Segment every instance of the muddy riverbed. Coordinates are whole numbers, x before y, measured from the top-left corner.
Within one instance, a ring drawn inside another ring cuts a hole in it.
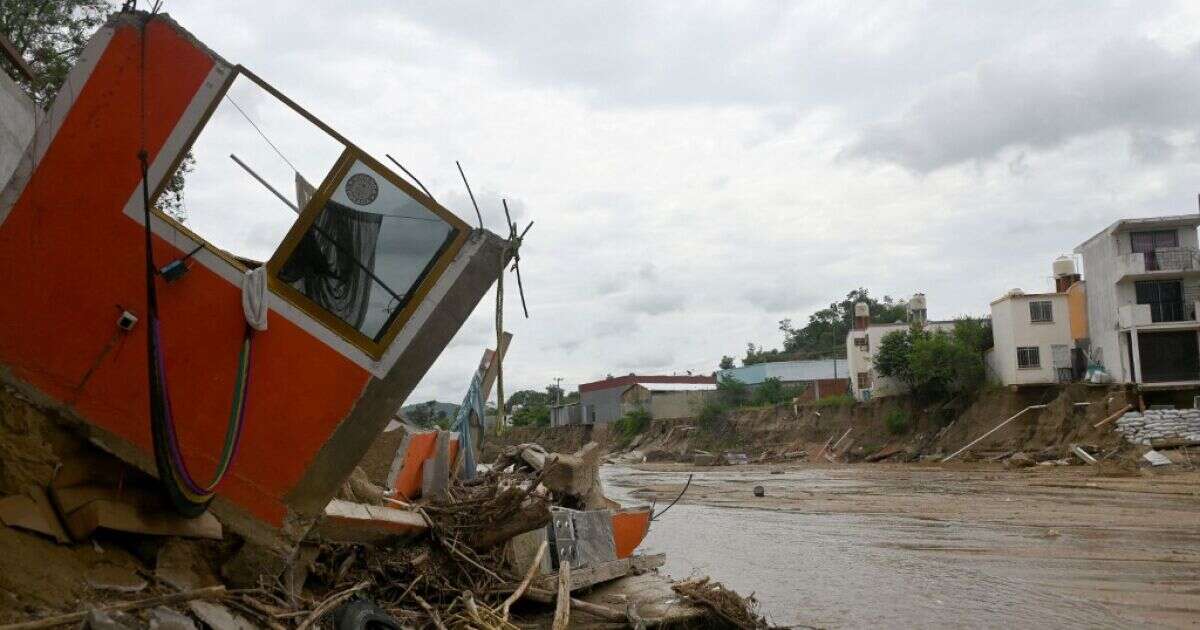
[[[1200,627],[1200,472],[1098,478],[1089,467],[1062,467],[1007,471],[978,464],[946,468],[906,465],[808,466],[749,466],[693,469],[676,463],[629,467],[607,466],[603,472],[610,495],[625,501],[657,499],[660,509],[679,493],[690,472],[696,474],[683,500],[652,525],[644,549],[668,554],[667,572],[678,577],[706,573],[744,594],[756,593],[769,619],[780,624],[838,628],[881,627]],[[765,497],[753,497],[754,485],[765,486]]]

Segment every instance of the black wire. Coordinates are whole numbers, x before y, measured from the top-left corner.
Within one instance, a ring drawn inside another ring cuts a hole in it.
[[[674,501],[656,515],[652,515],[650,520],[653,521],[660,517],[678,502],[686,492],[690,486],[694,474],[689,474],[687,481],[683,489]]]
[[[460,163],[456,159],[456,165],[467,189],[476,212],[479,225],[479,229],[483,230],[483,222],[480,210],[474,196]]]
[[[226,93],[225,99],[229,101],[246,120],[277,154],[277,155],[293,169],[293,171],[299,173],[298,169],[266,135],[234,100]]]
[[[429,198],[431,200],[436,202],[433,196],[420,180],[397,160],[389,154],[385,154],[385,156],[404,172],[408,177],[414,181]]]

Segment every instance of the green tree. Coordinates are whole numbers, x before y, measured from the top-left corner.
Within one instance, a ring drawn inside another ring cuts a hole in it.
[[[992,325],[990,319],[962,317],[955,320],[952,335],[956,339],[977,352],[982,353],[992,348],[994,344]]]
[[[943,400],[973,391],[983,383],[985,376],[983,358],[977,350],[950,334],[939,332],[914,339],[910,352],[909,365],[914,393],[919,397],[928,400]]]
[[[22,85],[33,100],[43,106],[48,105],[63,83],[70,69],[74,65],[91,35],[106,19],[108,14],[116,8],[112,0],[4,0],[0,4],[0,31],[6,35],[18,52],[22,53],[37,75],[37,82]]]
[[[745,405],[749,400],[750,396],[748,386],[742,381],[734,377],[726,376],[718,377],[717,388],[717,396],[721,405],[729,407],[737,407]]]
[[[893,378],[911,387],[914,383],[914,378],[911,370],[910,359],[912,348],[916,339],[928,335],[923,330],[914,327],[908,330],[895,331],[885,334],[879,342],[879,349],[875,357],[873,366],[876,373],[883,377]]]
[[[890,323],[904,320],[907,316],[905,303],[886,296],[878,300],[872,297],[867,289],[861,287],[847,293],[846,298],[811,314],[806,325],[797,329],[790,319],[781,320],[778,326],[784,337],[783,348],[776,350],[748,344],[747,355],[743,362],[746,365],[771,361],[803,359],[840,358],[845,356],[845,339],[853,324],[854,304],[861,302],[868,304],[871,321],[878,323]]]
[[[798,394],[795,388],[785,387],[780,379],[776,377],[771,377],[766,379],[755,388],[753,394],[753,404],[758,405],[774,405],[788,402]]]
[[[438,415],[436,408],[437,401],[431,400],[420,404],[409,410],[404,414],[407,421],[416,426],[423,428],[429,428],[434,426]],[[444,416],[444,411],[440,413]]]
[[[735,368],[735,359],[731,356],[726,355],[721,358],[719,365],[719,369],[724,370],[731,369]]]

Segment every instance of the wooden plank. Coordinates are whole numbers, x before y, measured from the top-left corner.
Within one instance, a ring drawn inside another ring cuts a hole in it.
[[[622,577],[629,574],[633,568],[633,560],[625,558],[595,566],[576,569],[572,571],[570,588],[572,592]],[[536,583],[540,589],[551,590],[556,589],[557,574],[539,578]]]
[[[571,600],[570,594],[571,590],[569,586],[571,579],[571,567],[569,561],[566,561],[561,564],[559,574],[556,607],[553,623],[552,630],[567,630],[569,627]]]
[[[422,476],[422,496],[431,499],[446,499],[448,488],[451,462],[449,432],[438,430],[436,438],[433,455],[423,463]]]
[[[27,80],[31,82],[36,82],[37,78],[35,73],[32,68],[27,62],[22,55],[5,35],[0,34],[0,50],[2,50],[5,56],[17,69],[22,76]]]
[[[1093,425],[1093,428],[1098,428],[1124,415],[1124,414],[1132,409],[1132,405],[1125,405],[1124,407],[1097,423]]]

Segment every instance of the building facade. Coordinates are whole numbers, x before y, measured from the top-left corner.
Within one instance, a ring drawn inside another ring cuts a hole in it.
[[[809,360],[784,361],[761,363],[719,371],[718,378],[734,378],[754,388],[770,378],[778,378],[784,386],[803,388],[799,397],[803,400],[816,400],[826,397],[846,394],[850,388],[849,367],[847,359]]]
[[[857,401],[866,401],[873,397],[888,396],[905,393],[908,389],[906,385],[891,378],[881,377],[874,368],[875,358],[878,353],[882,339],[889,333],[906,331],[915,326],[930,331],[953,330],[954,321],[927,321],[927,302],[924,294],[918,293],[908,302],[906,322],[876,323],[870,321],[869,308],[866,303],[856,303],[853,327],[846,339],[847,366],[849,371],[850,390]]]
[[[644,384],[630,385],[622,394],[622,415],[637,409],[642,409],[649,413],[652,419],[658,420],[694,417],[707,401],[711,401],[716,391],[716,385],[707,383],[657,384],[650,383]]]
[[[579,385],[581,412],[581,420],[583,424],[607,424],[621,417],[625,411],[623,407],[623,395],[632,385],[643,385],[648,387],[666,384],[685,384],[715,387],[716,379],[712,376],[683,376],[637,375],[632,374],[621,377],[612,377],[599,381]]]
[[[1135,383],[1150,387],[1200,386],[1200,324],[1197,320],[1197,302],[1200,298],[1200,253],[1197,241],[1200,213],[1175,216],[1118,220],[1073,250],[1082,256],[1084,273],[1087,280],[1087,340],[1082,346],[1090,365],[1100,365],[1116,382]]]
[[[1071,381],[1073,377],[1072,351],[1074,346],[1071,330],[1070,308],[1066,293],[1046,293],[1026,294],[1014,290],[991,303],[994,346],[987,354],[987,364],[992,378],[1006,385],[1046,384]]]

